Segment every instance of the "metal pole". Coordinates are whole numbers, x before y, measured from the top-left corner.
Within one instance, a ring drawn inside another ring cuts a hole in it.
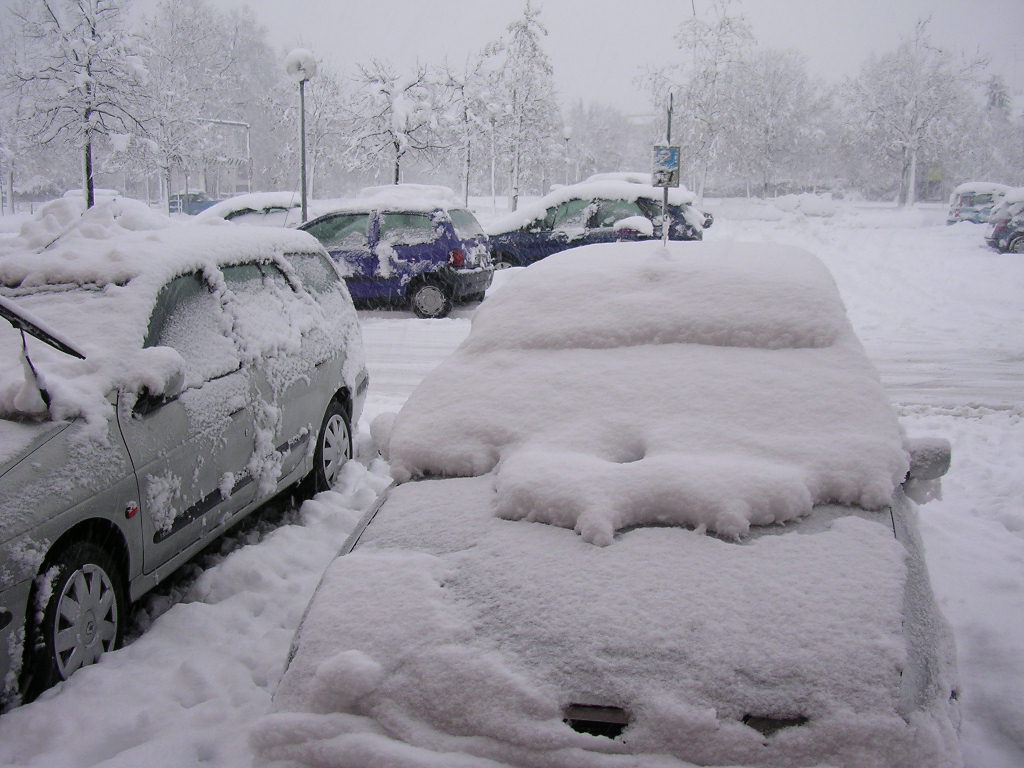
[[[663,187],[662,216],[662,241],[663,247],[667,247],[669,237],[668,204],[668,186]],[[670,91],[669,98],[669,103],[667,115],[666,138],[665,142],[667,146],[671,146],[671,128],[674,98]]]
[[[301,165],[300,177],[301,191],[301,217],[304,224],[307,220],[307,192],[306,169],[306,148],[305,125],[304,90],[305,80],[300,80],[299,84],[300,90],[300,143]]]

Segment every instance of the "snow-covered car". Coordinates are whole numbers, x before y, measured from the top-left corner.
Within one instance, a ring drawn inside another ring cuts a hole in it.
[[[360,416],[367,384],[358,319],[341,276],[316,240],[296,230],[180,225],[134,201],[111,200],[82,213],[78,200],[46,205],[16,239],[5,239],[0,250],[0,615],[0,705],[32,697],[120,644],[130,604],[270,496],[308,477],[311,486],[327,487],[351,452],[351,426]]]
[[[236,223],[263,226],[290,226],[295,227],[301,224],[301,200],[295,192],[255,192],[235,196],[218,202],[213,202],[196,216],[196,221],[203,222],[215,219],[222,219]]]
[[[1003,199],[1012,188],[1005,185],[989,182],[972,181],[958,185],[951,194],[947,216],[947,224],[954,224],[961,221],[968,221],[976,223],[985,223],[989,221],[989,217],[993,210]]]
[[[596,175],[584,182],[559,187],[541,199],[493,222],[488,228],[494,261],[498,267],[525,266],[559,251],[588,244],[662,238],[661,211],[664,190],[650,186],[650,176],[623,172]],[[669,240],[701,240],[704,229],[711,226],[713,218],[693,207],[694,195],[684,188],[673,188],[668,193]]]
[[[986,243],[991,247],[1001,252],[1024,253],[1024,188],[1015,188],[1010,190],[1005,194],[1004,198],[992,211],[989,218],[991,225],[985,237]]]
[[[301,229],[315,236],[338,263],[354,300],[363,306],[407,305],[420,318],[439,318],[447,315],[455,302],[481,300],[492,281],[493,273],[487,236],[472,212],[458,203],[450,189],[437,186],[405,184],[366,188],[355,201],[340,204],[333,210],[303,225]]]
[[[951,634],[933,599],[909,492],[926,499],[949,464],[948,443],[937,437],[908,441],[848,320],[833,279],[818,259],[796,248],[746,243],[639,243],[588,246],[552,256],[513,277],[479,308],[465,343],[423,380],[397,416],[378,415],[371,427],[398,483],[356,529],[323,577],[302,621],[271,712],[254,729],[252,741],[265,764],[317,765],[618,767],[716,765],[920,768],[959,765],[956,680]]]

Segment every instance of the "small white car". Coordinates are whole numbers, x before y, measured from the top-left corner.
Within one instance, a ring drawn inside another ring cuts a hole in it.
[[[933,599],[916,523],[917,510],[908,493],[925,499],[949,464],[949,444],[937,438],[908,442],[855,334],[830,274],[817,258],[800,250],[758,243],[632,243],[585,246],[551,256],[515,275],[480,307],[467,340],[422,382],[393,421],[378,417],[373,426],[397,482],[329,566],[303,620],[271,713],[251,735],[261,760],[272,765],[509,766],[542,767],[824,766],[909,768],[959,766],[957,687],[951,634]]]

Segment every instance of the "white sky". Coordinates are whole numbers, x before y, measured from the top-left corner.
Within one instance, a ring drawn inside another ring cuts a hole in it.
[[[917,19],[932,16],[932,40],[943,46],[989,56],[991,72],[1003,75],[1014,91],[1017,110],[1024,106],[1024,0],[743,0],[741,7],[762,46],[795,49],[805,53],[812,73],[832,81],[855,73],[870,53],[885,53],[912,32]],[[448,61],[455,65],[499,35],[521,12],[523,0],[387,0],[383,2],[322,0],[213,0],[221,8],[249,5],[268,29],[272,43],[286,51],[295,46],[306,46],[327,63],[341,70],[376,57],[402,65]],[[692,14],[691,1],[699,15],[711,14],[712,0],[631,0],[626,4],[610,0],[534,0],[550,33],[546,41],[562,102],[581,100],[609,103],[628,112],[647,111],[647,100],[632,82],[641,67],[671,57],[676,50],[673,35],[680,22]]]

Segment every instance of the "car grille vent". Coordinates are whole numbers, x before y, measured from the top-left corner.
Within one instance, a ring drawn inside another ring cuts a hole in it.
[[[564,721],[574,730],[581,733],[613,739],[618,738],[629,724],[629,714],[621,707],[572,704],[566,707]]]
[[[742,717],[742,722],[748,726],[758,731],[768,738],[778,731],[790,727],[801,726],[808,722],[807,718],[803,716],[799,716],[790,718],[778,718],[754,716],[749,714]]]

